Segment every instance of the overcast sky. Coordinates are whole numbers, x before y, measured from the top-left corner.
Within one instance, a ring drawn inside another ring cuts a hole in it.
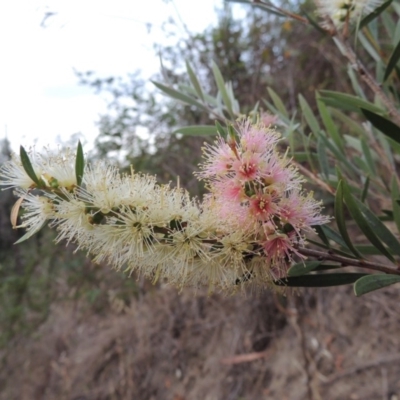
[[[28,147],[36,142],[38,148],[48,144],[54,146],[58,140],[67,141],[73,133],[81,132],[90,145],[97,133],[95,122],[105,109],[105,101],[90,89],[79,85],[73,70],[83,71],[92,70],[100,76],[124,75],[139,69],[144,71],[146,77],[159,70],[158,60],[154,53],[153,44],[165,40],[160,27],[171,16],[177,20],[181,18],[192,31],[201,31],[216,21],[215,7],[222,7],[222,0],[201,0],[197,1],[177,0],[170,2],[159,0],[46,0],[0,1],[0,137],[7,135],[12,144],[13,149],[17,150],[20,144]],[[45,19],[46,13],[57,13]]]

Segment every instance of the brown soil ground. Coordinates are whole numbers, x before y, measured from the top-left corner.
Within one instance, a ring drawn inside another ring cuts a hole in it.
[[[398,286],[372,293],[361,298],[355,298],[351,287],[305,290],[283,298],[269,291],[259,295],[225,297],[198,292],[181,291],[165,286],[154,287],[145,282],[138,283],[138,293],[121,299],[108,281],[115,272],[107,271],[101,291],[107,295],[100,306],[83,298],[68,297],[53,302],[47,319],[32,333],[17,335],[1,350],[0,393],[1,400],[201,400],[348,400],[400,400],[400,294]]]

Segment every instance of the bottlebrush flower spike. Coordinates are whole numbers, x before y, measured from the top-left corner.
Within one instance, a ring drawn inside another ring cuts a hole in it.
[[[318,12],[322,18],[332,21],[336,28],[340,28],[347,20],[351,24],[355,23],[360,18],[370,13],[384,2],[380,0],[317,0]]]
[[[314,200],[312,194],[304,195],[301,186],[302,179],[288,157],[278,152],[279,134],[261,124],[253,124],[248,119],[240,125],[238,138],[230,137],[228,142],[219,136],[214,146],[205,146],[205,159],[198,176],[207,181],[210,191],[201,204],[184,190],[157,183],[154,177],[135,173],[121,174],[117,169],[102,162],[85,166],[82,183],[77,185],[73,166],[75,158],[70,151],[58,154],[36,155],[33,164],[30,159],[32,154],[24,153],[25,163],[29,163],[40,181],[37,185],[27,174],[16,156],[1,168],[2,185],[14,189],[21,200],[17,203],[24,212],[21,227],[27,228],[26,239],[36,232],[47,222],[58,230],[57,241],[75,242],[78,247],[93,255],[95,262],[106,262],[118,269],[122,268],[129,272],[136,271],[156,281],[164,279],[180,287],[208,285],[211,291],[217,289],[234,291],[248,284],[264,287],[273,280],[284,277],[294,256],[301,257],[296,248],[305,244],[305,232],[311,230],[311,226],[326,223],[329,219],[320,215],[320,203]]]

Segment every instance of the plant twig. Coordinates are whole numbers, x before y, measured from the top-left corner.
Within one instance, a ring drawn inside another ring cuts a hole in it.
[[[327,380],[324,379],[322,383],[325,385],[328,385],[333,383],[340,379],[341,379],[365,369],[376,367],[382,364],[387,363],[391,363],[396,362],[400,360],[400,354],[399,353],[395,354],[391,354],[378,358],[375,360],[351,367],[343,372],[337,373],[327,377]]]
[[[292,161],[292,162],[299,170],[302,174],[306,176],[312,181],[326,191],[334,196],[335,194],[335,189],[330,186],[325,182],[317,176],[317,175],[310,171],[299,163],[293,160]]]
[[[392,101],[385,93],[380,86],[362,63],[357,57],[353,50],[346,39],[338,32],[336,30],[335,34],[334,39],[342,53],[346,57],[350,63],[353,69],[358,73],[360,77],[369,87],[377,96],[379,96],[383,103],[386,107],[390,115],[398,126],[400,126],[400,112],[396,108]]]
[[[231,365],[238,364],[242,363],[251,362],[258,359],[267,357],[270,355],[270,351],[266,350],[268,351],[256,352],[242,354],[224,358],[220,360],[220,364]]]
[[[356,267],[369,269],[378,271],[390,274],[400,275],[400,267],[395,268],[387,267],[386,265],[369,261],[363,260],[354,259],[347,257],[335,254],[331,252],[324,252],[316,250],[301,247],[296,250],[301,254],[317,258],[319,260],[328,261],[335,261],[340,263],[342,267],[352,266]]]

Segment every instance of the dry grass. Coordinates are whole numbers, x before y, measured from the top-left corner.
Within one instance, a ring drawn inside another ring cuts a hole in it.
[[[175,289],[142,284],[138,295],[121,298],[111,283],[101,288],[106,295],[101,308],[89,304],[84,298],[60,300],[53,303],[48,319],[30,336],[15,337],[1,353],[0,400],[112,400],[123,399],[156,400],[254,400],[265,399],[360,400],[393,399],[400,395],[400,313],[396,309],[400,299],[397,287],[374,293],[360,299],[354,298],[350,288],[307,290],[283,299],[269,292],[256,297],[221,297],[183,291],[180,295]],[[108,271],[104,282],[112,282],[113,271]]]

